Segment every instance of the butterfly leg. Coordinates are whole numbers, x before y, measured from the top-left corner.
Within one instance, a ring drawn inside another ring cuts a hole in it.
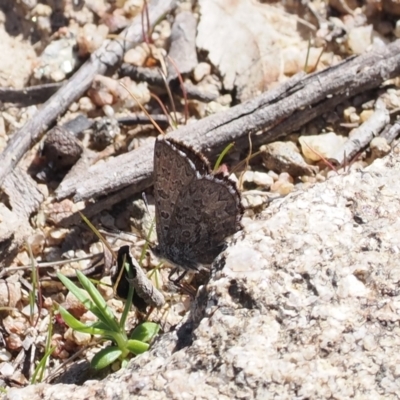
[[[174,274],[178,272],[178,268],[173,268],[169,274],[168,277],[169,281],[177,285],[184,277],[187,273],[188,271],[186,270],[175,279],[171,279],[171,278]]]

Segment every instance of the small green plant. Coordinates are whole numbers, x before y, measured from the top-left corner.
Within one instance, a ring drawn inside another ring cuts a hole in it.
[[[42,382],[45,370],[46,370],[47,364],[49,357],[53,352],[56,348],[56,346],[51,346],[53,347],[48,348],[40,361],[35,369],[31,379],[31,384],[35,384],[39,382]]]
[[[77,276],[84,290],[76,286],[70,279],[59,273],[57,275],[60,280],[71,293],[89,310],[99,319],[91,325],[85,325],[74,317],[66,310],[61,306],[59,306],[59,311],[66,324],[73,329],[77,331],[101,336],[102,339],[112,341],[113,345],[99,351],[93,358],[90,365],[97,370],[104,368],[118,359],[121,360],[122,366],[126,365],[128,361],[127,357],[130,353],[137,355],[147,351],[149,347],[149,343],[159,331],[159,327],[156,323],[146,322],[138,326],[133,331],[129,338],[124,328],[127,313],[131,306],[132,297],[133,291],[130,291],[121,320],[117,320],[112,311],[107,305],[105,301],[93,284],[82,272],[77,271]]]
[[[53,324],[49,322],[48,327],[47,338],[44,351],[45,350],[44,354],[42,358],[38,364],[31,378],[31,385],[43,381],[44,374],[47,366],[48,360],[50,356],[56,348],[56,346],[51,346],[51,341],[53,330]],[[51,311],[49,317],[50,322],[53,317],[53,311]]]

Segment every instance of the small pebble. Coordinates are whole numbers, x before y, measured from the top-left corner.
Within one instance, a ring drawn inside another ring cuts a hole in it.
[[[267,188],[271,186],[274,182],[273,178],[266,173],[264,173],[256,171],[254,174],[253,179],[254,183],[260,186]]]
[[[272,185],[270,191],[274,193],[278,193],[281,195],[286,195],[292,192],[294,188],[294,186],[293,184],[289,182],[277,181]]]
[[[108,300],[114,297],[114,291],[111,282],[111,277],[109,276],[105,277],[103,277],[100,282],[103,284],[98,285],[98,290],[102,296],[105,300]]]
[[[374,112],[371,108],[370,110],[365,110],[361,112],[360,117],[360,122],[363,123],[369,119]]]
[[[277,181],[279,179],[279,175],[274,171],[270,170],[269,172],[268,170],[268,175],[275,181]]]
[[[6,362],[11,360],[12,356],[10,352],[3,348],[4,349],[0,349],[0,362]]]
[[[78,58],[75,50],[76,40],[71,36],[70,38],[64,37],[58,40],[55,40],[48,44],[40,56],[40,62],[34,70],[33,75],[35,79],[39,81],[42,80],[49,79],[55,82],[59,82],[65,79],[66,75],[72,72],[78,62]]]
[[[4,377],[9,377],[13,374],[15,369],[14,368],[11,363],[2,363],[0,366],[0,375]]]
[[[72,335],[73,339],[74,342],[78,345],[82,346],[87,345],[89,344],[91,340],[91,336],[89,333],[79,332],[74,330]]]
[[[107,104],[108,105],[104,105],[102,108],[104,115],[109,118],[113,118],[115,116],[115,112],[112,106]]]
[[[349,33],[348,38],[347,44],[354,54],[359,55],[367,51],[369,46],[372,44],[372,39],[373,27],[371,24],[366,26],[362,26],[353,28]]]
[[[103,24],[96,25],[89,23],[83,26],[79,33],[77,37],[77,43],[79,51],[79,55],[82,57],[92,53],[100,47],[101,47],[109,32],[109,28]]]
[[[51,7],[47,5],[43,4],[37,4],[31,12],[31,16],[34,17],[50,17],[53,11]]]
[[[218,113],[225,110],[229,108],[227,107],[222,105],[216,101],[212,101],[208,103],[206,107],[205,114],[206,116]]]
[[[77,102],[73,102],[69,107],[68,110],[73,113],[78,112],[79,108],[79,104]]]
[[[350,116],[356,112],[356,108],[352,106],[347,108],[343,111],[343,116],[346,121],[350,122]]]
[[[90,254],[102,253],[103,251],[103,244],[99,241],[90,245],[90,246],[89,250]],[[82,255],[79,255],[79,257],[82,257]],[[83,254],[87,255],[86,253]]]
[[[400,19],[396,21],[396,24],[394,30],[394,35],[398,38],[400,38]]]
[[[65,79],[65,73],[60,69],[61,70],[52,71],[50,74],[50,78],[55,82],[60,82]],[[68,70],[72,69],[68,66],[65,68]]]
[[[350,122],[353,123],[359,123],[360,121],[360,116],[358,114],[354,113],[352,113],[349,118]]]
[[[386,139],[381,137],[374,137],[370,143],[371,155],[371,160],[370,158],[369,163],[378,158],[381,158],[390,153],[392,147],[388,144]]]
[[[255,209],[253,208],[259,207],[264,204],[266,204],[266,200],[263,196],[257,195],[253,195],[251,192],[253,191],[247,191],[243,194],[242,199],[242,201],[243,205],[246,210],[251,209]]]
[[[84,113],[88,113],[96,109],[96,107],[89,97],[85,96],[83,97],[81,97],[78,102],[80,111]]]
[[[200,82],[203,78],[211,73],[211,65],[208,63],[204,62],[200,62],[195,68],[193,72],[193,77],[196,82]]]
[[[343,143],[348,139],[344,137],[339,135],[333,132],[329,132],[331,133],[309,136],[300,136],[299,141],[303,155],[308,159],[312,161],[317,162],[323,158],[328,159],[334,156],[337,150],[340,149]]]
[[[265,168],[269,170],[283,171],[288,173],[293,176],[300,176],[304,174],[308,174],[313,175],[315,172],[314,167],[306,163],[299,150],[296,144],[291,141],[284,142],[278,141],[260,147],[262,154],[263,160],[262,162]]]
[[[142,45],[136,46],[135,48],[128,50],[125,54],[124,58],[124,62],[135,66],[143,66],[145,63],[150,54],[149,47],[148,45],[144,44]]]
[[[107,104],[112,104],[114,99],[113,98],[112,94],[105,90],[106,89],[102,89],[98,88],[100,89],[89,89],[88,93],[93,103],[98,106],[101,107]]]
[[[64,240],[67,235],[69,234],[69,230],[64,228],[52,228],[54,229],[50,230],[48,240],[49,238],[53,239],[53,244],[58,243],[63,240]]]
[[[37,231],[36,233],[32,235],[29,239],[29,244],[31,247],[32,252],[34,256],[37,256],[41,254],[46,243],[46,238],[44,234],[40,231]]]
[[[316,182],[316,176],[309,176],[305,175],[301,177],[302,182],[305,183],[310,183],[312,184]]]
[[[31,307],[30,305],[26,305],[26,306],[22,308],[21,313],[27,317],[30,317],[32,315],[36,315],[38,313],[38,309],[36,304],[35,303],[33,309],[31,312]]]
[[[396,91],[390,91],[388,90],[390,106],[393,108],[399,108],[400,106],[400,100],[398,95]]]
[[[252,183],[254,180],[254,171],[245,171],[242,178],[244,182],[247,182]]]
[[[288,173],[284,172],[280,174],[279,177],[278,181],[284,182],[293,183],[293,179]]]
[[[20,335],[18,335],[13,333],[6,337],[7,348],[12,351],[16,351],[21,349],[23,345]]]

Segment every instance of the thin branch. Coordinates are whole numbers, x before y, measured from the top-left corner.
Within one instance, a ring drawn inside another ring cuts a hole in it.
[[[96,74],[104,74],[107,69],[120,63],[125,52],[142,41],[142,27],[140,15],[132,21],[131,25],[123,31],[117,40],[107,40],[100,49],[93,53],[88,61],[72,76],[70,80],[55,93],[44,105],[31,120],[30,120],[18,131],[12,136],[6,148],[0,156],[0,183],[3,183],[5,178],[19,162],[23,156],[29,149],[33,145],[40,139],[42,134],[53,125],[57,117],[65,112],[73,101],[79,98],[91,85]],[[149,16],[151,27],[165,14],[171,11],[175,5],[175,0],[153,0],[149,6]]]

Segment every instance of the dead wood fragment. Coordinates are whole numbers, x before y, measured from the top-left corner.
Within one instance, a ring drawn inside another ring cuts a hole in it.
[[[26,173],[17,167],[6,178],[3,185],[3,189],[8,198],[12,211],[2,204],[0,208],[0,269],[8,265],[17,254],[20,248],[30,235],[32,235],[33,230],[30,225],[29,220],[30,215],[37,211],[44,198],[35,181]]]
[[[93,163],[93,161],[97,156],[96,152],[86,148],[84,148],[81,156],[68,172],[64,178],[70,180],[78,180],[87,172],[89,168]]]
[[[38,188],[36,182],[26,173],[19,168],[15,168],[6,178],[3,185],[4,192],[7,194],[13,212],[20,217],[27,220],[33,212],[37,211],[41,203],[45,199],[42,193]]]
[[[76,135],[92,127],[94,120],[87,118],[85,115],[81,114],[75,118],[65,123],[65,124],[61,126],[66,129],[70,132]]]
[[[398,120],[392,125],[388,126],[388,129],[386,129],[381,133],[380,137],[385,138],[388,144],[390,144],[399,136],[400,132],[400,120]]]
[[[106,255],[110,254],[106,252],[103,253],[94,254],[89,266],[86,268],[80,271],[83,275],[87,276],[91,276],[99,275],[103,276],[109,274],[109,267],[107,271],[107,260]],[[75,272],[71,273],[63,273],[64,276],[72,280],[78,280],[77,276]],[[59,280],[56,272],[49,272],[48,270],[47,275],[48,277]],[[47,277],[43,278],[42,277],[42,281],[47,280]],[[69,262],[69,259],[62,262]]]
[[[133,114],[129,116],[118,118],[117,120],[119,124],[129,126],[148,124],[152,123],[148,117],[146,115],[137,113],[139,114]],[[162,114],[158,114],[156,115],[151,115],[152,118],[160,127],[165,129],[169,125],[169,121],[166,115]]]
[[[55,94],[63,84],[63,82],[59,83],[50,83],[41,85],[33,86],[26,88],[22,89],[4,88],[0,88],[0,101],[3,103],[16,103],[20,106],[26,107],[32,105],[44,103],[46,101],[54,94]]]
[[[165,83],[159,70],[141,67],[136,67],[125,63],[121,65],[120,76],[127,76],[134,80],[143,81],[147,82],[150,88],[155,91],[164,93],[166,92]],[[201,101],[204,102],[209,102],[218,98],[219,94],[210,92],[211,91],[206,92],[200,89],[195,85],[189,82],[184,82],[184,87],[188,99]],[[176,79],[169,82],[171,90],[174,94],[183,95],[178,80]]]
[[[343,101],[367,90],[377,87],[384,81],[400,74],[400,39],[383,48],[357,57],[349,58],[341,63],[325,70],[305,76],[299,75],[258,97],[220,113],[208,117],[174,131],[170,136],[210,155],[218,153],[230,142],[236,142],[238,148],[245,150],[248,146],[249,133],[255,147],[272,141],[295,130]],[[96,197],[119,190],[129,185],[134,185],[126,194],[132,195],[143,189],[143,180],[151,180],[153,144],[146,144],[140,148],[106,161],[100,165],[95,165],[80,177],[79,181],[64,180],[56,191],[59,199],[73,195],[75,201]]]
[[[90,86],[96,74],[103,74],[111,67],[121,62],[124,52],[133,47],[142,41],[143,27],[141,16],[140,15],[133,20],[131,25],[122,32],[116,40],[106,40],[102,47],[92,54],[89,60],[72,76],[70,80],[57,91],[44,105],[42,109],[18,131],[11,138],[6,148],[0,156],[0,163],[2,167],[0,171],[0,182],[2,183],[5,178],[20,160],[27,150],[35,143],[39,140],[43,132],[50,127],[58,116],[66,111],[72,102],[81,96]],[[148,4],[150,26],[147,28],[151,29],[161,17],[172,10],[175,6],[175,0],[154,0]]]
[[[95,215],[99,214],[102,210],[109,209],[114,205],[127,198],[133,195],[136,190],[137,194],[143,191],[152,184],[152,177],[149,177],[140,181],[135,187],[135,191],[134,192],[130,186],[126,187],[125,188],[110,195],[108,195],[99,199],[94,203],[90,202],[83,211],[86,217],[90,218]],[[81,221],[81,217],[79,213],[71,213],[67,216],[60,214],[57,218],[53,218],[52,221],[54,224],[66,227],[79,224]]]
[[[27,218],[23,218],[10,210],[2,203],[0,203],[0,271],[4,267],[8,266],[18,253],[22,245],[29,236],[33,234],[33,230],[31,227]]]
[[[390,119],[388,110],[384,106],[382,101],[377,103],[382,103],[371,116],[371,117],[359,127],[353,131],[348,141],[343,144],[342,148],[337,151],[336,155],[329,160],[332,163],[337,166],[345,163],[351,161],[354,156],[365,148],[371,141],[374,137],[378,136],[382,129],[389,123]]]
[[[129,246],[122,246],[118,252],[118,258],[116,271],[112,277],[113,284],[116,284],[117,275],[119,275],[118,271],[125,267],[124,262],[129,264],[131,276],[129,278],[127,273],[123,273],[120,281],[117,286],[117,292],[120,297],[126,298],[128,291],[128,286],[133,285],[136,294],[140,299],[141,301],[133,303],[138,307],[140,304],[140,308],[144,309],[148,306],[153,307],[162,307],[165,302],[164,296],[154,287],[153,283],[149,280],[132,254]]]

